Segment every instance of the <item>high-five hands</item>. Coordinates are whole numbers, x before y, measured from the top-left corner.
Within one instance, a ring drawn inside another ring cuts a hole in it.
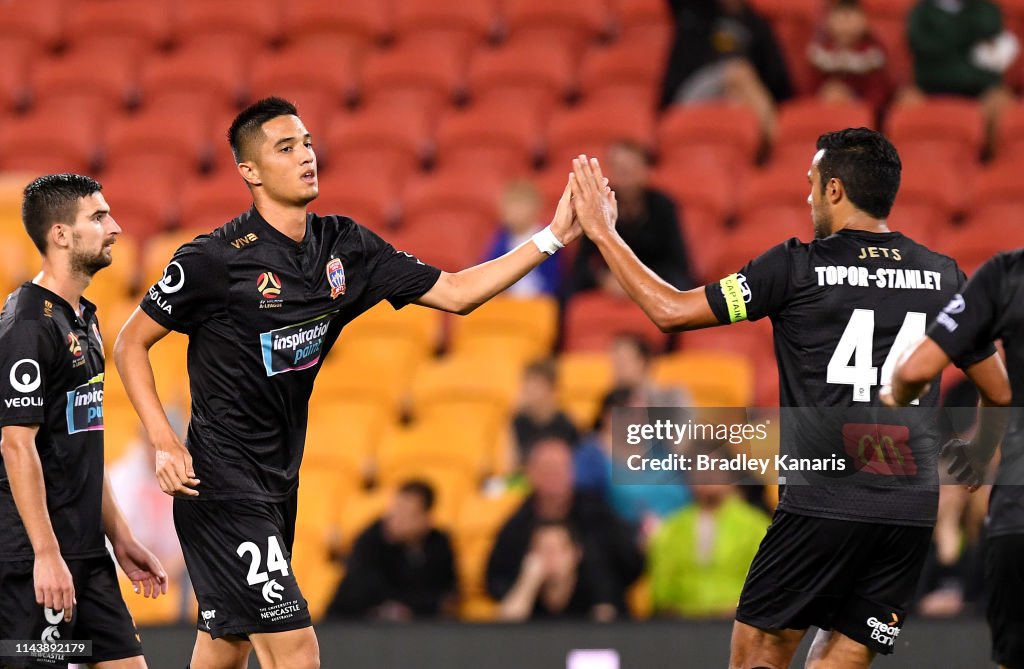
[[[614,231],[618,211],[614,192],[609,188],[607,179],[603,176],[598,160],[581,155],[573,160],[573,171],[569,177],[569,183],[572,193],[572,202],[576,217],[584,232],[588,237],[595,240]]]

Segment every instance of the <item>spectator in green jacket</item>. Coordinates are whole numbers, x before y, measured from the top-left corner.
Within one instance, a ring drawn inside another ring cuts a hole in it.
[[[767,515],[741,498],[731,484],[696,483],[701,476],[697,475],[691,487],[694,503],[666,519],[653,537],[649,547],[648,561],[653,608],[657,615],[702,618],[728,617],[734,614],[747,572],[770,521]]]

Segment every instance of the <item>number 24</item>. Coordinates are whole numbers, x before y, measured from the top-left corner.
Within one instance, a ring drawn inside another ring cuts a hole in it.
[[[239,557],[250,554],[250,565],[247,577],[248,585],[255,585],[269,580],[269,572],[279,571],[283,576],[289,576],[288,564],[284,557],[283,552],[276,536],[270,535],[267,540],[267,571],[260,571],[260,565],[262,561],[262,557],[260,549],[256,543],[250,541],[240,544],[236,552]]]

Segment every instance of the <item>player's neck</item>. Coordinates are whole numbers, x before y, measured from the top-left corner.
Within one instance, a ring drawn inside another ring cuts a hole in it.
[[[891,231],[887,224],[887,220],[874,218],[861,211],[855,211],[849,215],[840,219],[841,223],[834,227],[833,232],[838,232],[842,230],[851,231],[859,231],[873,233],[886,233]]]
[[[68,267],[66,263],[53,262],[45,257],[42,264],[42,271],[33,279],[34,283],[50,291],[65,300],[72,308],[76,314],[80,314],[80,301],[83,293],[91,282],[91,277],[75,271]]]
[[[301,242],[304,238],[306,233],[306,207],[277,202],[267,198],[263,198],[256,203],[256,208],[266,222],[284,235],[297,242]]]

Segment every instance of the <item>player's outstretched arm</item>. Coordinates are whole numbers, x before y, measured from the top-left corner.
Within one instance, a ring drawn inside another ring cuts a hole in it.
[[[548,228],[534,236],[534,240],[528,241],[503,256],[456,273],[443,272],[430,290],[417,300],[416,304],[463,315],[470,313],[478,307],[514,284],[562,247],[576,240],[582,232],[573,216],[568,184],[558,204],[555,214]]]
[[[105,533],[110,541],[115,557],[125,574],[131,580],[135,592],[155,599],[161,594],[167,594],[168,578],[166,572],[158,559],[136,539],[113,493],[109,478],[105,471],[102,498],[102,520]]]
[[[607,190],[597,159],[581,156],[573,161],[574,170],[570,177],[575,213],[584,231],[597,247],[613,273],[627,293],[643,310],[650,319],[664,332],[682,331],[720,325],[709,304],[703,287],[681,292],[663,280],[641,262],[615,230],[617,214],[614,192]]]
[[[118,335],[114,348],[114,360],[130,399],[156,451],[156,475],[162,490],[169,495],[186,496],[196,496],[200,493],[194,489],[200,482],[195,477],[191,456],[176,434],[167,417],[157,393],[153,370],[149,357],[149,350],[170,332],[137,307]]]
[[[4,426],[0,439],[0,449],[15,504],[29,538],[35,555],[34,584],[36,603],[57,611],[63,610],[65,622],[71,620],[76,600],[72,576],[60,553],[60,548],[49,517],[43,472],[35,441],[39,428],[35,426]]]

